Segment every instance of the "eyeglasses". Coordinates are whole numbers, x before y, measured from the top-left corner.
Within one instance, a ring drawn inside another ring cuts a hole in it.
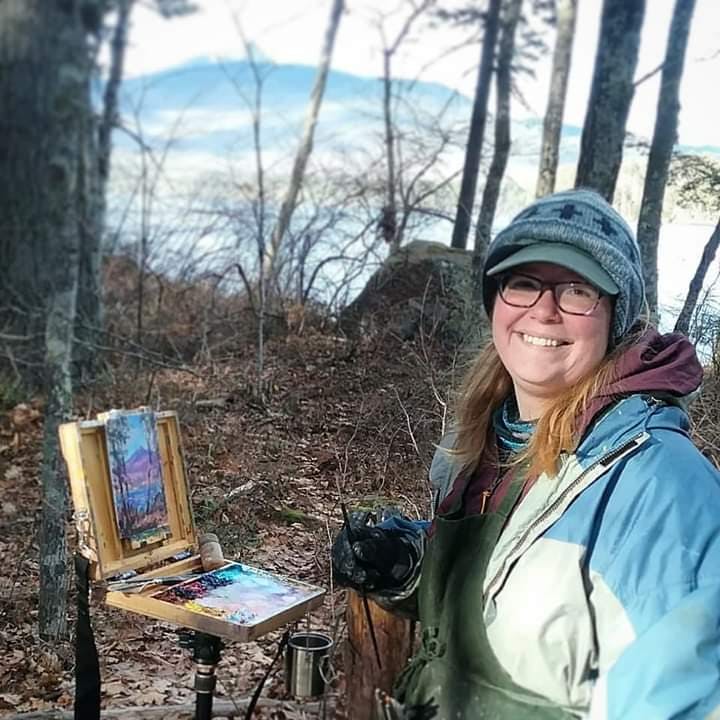
[[[530,308],[536,304],[547,289],[551,290],[558,308],[566,314],[579,315],[589,315],[597,306],[602,296],[601,291],[591,284],[580,282],[566,282],[550,283],[544,282],[537,278],[519,273],[509,273],[500,277],[498,287],[501,298],[508,305],[516,307]]]

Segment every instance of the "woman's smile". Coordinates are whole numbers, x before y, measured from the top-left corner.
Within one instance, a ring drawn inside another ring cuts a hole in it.
[[[551,348],[556,348],[565,346],[571,343],[562,339],[533,334],[522,331],[518,331],[517,333],[525,344],[531,345],[536,347]]]
[[[603,295],[590,313],[582,315],[564,312],[559,307],[552,291],[546,289],[531,307],[519,307],[507,304],[498,293],[494,304],[492,316],[493,341],[502,362],[512,379],[521,419],[531,419],[539,417],[547,403],[592,371],[601,361],[607,351],[612,313],[612,305],[609,297]],[[575,272],[554,264],[546,263],[533,263],[520,266],[516,270],[546,283],[587,282]]]

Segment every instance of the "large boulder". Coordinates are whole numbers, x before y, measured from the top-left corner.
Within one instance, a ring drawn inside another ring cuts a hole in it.
[[[388,256],[382,267],[373,274],[360,294],[345,308],[340,319],[341,327],[350,335],[376,330],[389,331],[406,340],[415,338],[420,332],[439,340],[448,347],[477,343],[489,327],[482,305],[473,299],[471,252],[451,248],[440,243],[416,240],[402,247]]]

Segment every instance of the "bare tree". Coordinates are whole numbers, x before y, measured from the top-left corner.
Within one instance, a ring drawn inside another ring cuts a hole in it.
[[[55,3],[12,0],[0,4],[0,95],[3,107],[0,129],[0,209],[5,225],[0,242],[0,273],[6,294],[12,299],[16,317],[32,338],[30,361],[35,360],[41,347],[44,385],[47,397],[43,435],[42,506],[39,542],[40,560],[39,624],[41,637],[55,641],[66,635],[66,604],[67,576],[65,522],[67,498],[64,478],[59,471],[57,426],[71,413],[71,363],[80,261],[80,240],[93,158],[88,137],[91,132],[90,82],[93,68],[89,43],[100,31],[103,2]]]
[[[311,93],[302,139],[295,158],[288,187],[280,207],[278,218],[273,230],[270,245],[265,256],[266,277],[273,286],[277,282],[276,271],[276,259],[283,239],[290,223],[312,149],[314,134],[321,105],[331,61],[334,44],[344,7],[344,0],[333,0],[322,49],[314,86]]]
[[[575,186],[594,188],[611,203],[621,163],[626,124],[634,90],[633,77],[637,63],[641,30],[645,9],[645,0],[604,0],[599,38],[595,61],[592,85],[584,123]]]
[[[481,263],[490,240],[492,227],[500,191],[500,186],[506,169],[511,143],[510,120],[510,98],[512,86],[511,66],[515,45],[515,36],[523,0],[508,0],[503,12],[500,25],[501,29],[498,51],[496,77],[496,95],[495,134],[494,152],[484,187],[481,207],[476,228],[474,251],[478,267]]]
[[[84,206],[83,216],[84,220],[81,224],[81,246],[77,306],[76,339],[74,350],[74,362],[83,373],[93,374],[99,356],[96,349],[100,344],[103,325],[102,271],[103,239],[106,210],[106,192],[109,175],[112,144],[112,132],[117,127],[118,105],[118,93],[122,81],[124,61],[131,10],[135,0],[116,0],[116,18],[110,41],[110,60],[108,75],[103,94],[103,103],[100,115],[96,121],[97,128],[95,133],[88,133],[89,152],[95,156],[95,162],[89,166],[88,189],[87,197],[80,199]]]
[[[694,208],[702,212],[720,213],[720,163],[712,159],[696,155],[679,155],[674,158],[669,172],[669,182],[677,189],[678,201],[681,206]],[[718,221],[705,246],[696,270],[690,283],[688,293],[675,324],[675,331],[689,334],[692,320],[707,272],[717,253],[720,242],[720,221]]]
[[[493,65],[501,4],[501,0],[489,0],[488,10],[484,18],[485,29],[476,86],[469,134],[466,149],[461,185],[451,243],[452,248],[465,249],[470,228],[486,122],[487,108]]]
[[[673,147],[676,142],[679,110],[679,92],[695,0],[676,0],[669,31],[663,68],[654,129],[650,150],[638,223],[637,235],[642,255],[647,300],[652,314],[657,316],[657,262],[658,240],[662,216],[663,202]]]
[[[555,46],[553,55],[549,96],[543,123],[543,132],[538,180],[536,190],[536,197],[541,197],[554,192],[557,167],[559,158],[559,148],[568,81],[570,72],[577,11],[577,0],[557,0],[556,19],[557,28]]]
[[[399,231],[396,194],[397,192],[395,132],[392,104],[393,98],[393,84],[392,61],[399,48],[410,32],[413,25],[424,12],[434,4],[436,0],[424,0],[417,2],[409,0],[410,12],[405,19],[395,37],[391,40],[387,39],[383,16],[378,22],[383,45],[383,73],[382,77],[383,89],[383,114],[385,153],[387,172],[386,200],[382,209],[380,228],[383,239],[389,246],[390,253],[394,251],[401,245],[402,235]]]
[[[674,332],[689,334],[691,321],[696,308],[698,299],[708,270],[714,259],[720,246],[720,218],[704,248],[698,265],[689,286],[687,295],[674,327]]]

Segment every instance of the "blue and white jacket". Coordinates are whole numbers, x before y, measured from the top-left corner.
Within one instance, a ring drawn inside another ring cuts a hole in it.
[[[512,513],[492,555],[484,586],[484,618],[495,655],[516,683],[544,696],[581,718],[598,720],[720,720],[720,472],[695,448],[688,435],[688,417],[682,408],[644,393],[622,398],[593,423],[574,454],[563,456],[558,474],[539,477]],[[444,440],[433,461],[431,479],[442,498],[454,483],[455,465],[443,447],[453,446],[452,435]]]

